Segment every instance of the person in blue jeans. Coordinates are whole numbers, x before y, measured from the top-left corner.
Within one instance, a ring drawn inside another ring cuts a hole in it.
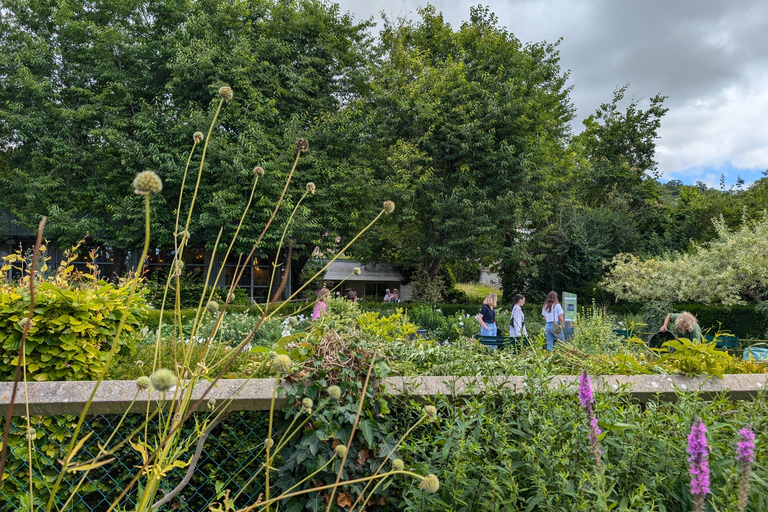
[[[480,336],[497,336],[497,327],[495,321],[495,310],[498,298],[496,293],[489,293],[484,302],[479,314],[478,314],[477,319],[481,327]]]
[[[553,326],[556,321],[562,325],[564,321],[564,311],[558,300],[557,293],[554,291],[550,291],[547,296],[542,311],[545,321],[545,332],[547,344],[547,350],[553,351],[554,338],[563,341],[564,337],[562,333],[558,334],[553,334]]]

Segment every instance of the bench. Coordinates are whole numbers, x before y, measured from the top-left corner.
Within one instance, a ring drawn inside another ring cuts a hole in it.
[[[704,339],[709,342],[716,341],[716,348],[722,350],[733,352],[735,353],[738,348],[739,342],[739,338],[735,336],[718,336],[715,341],[715,336],[709,335],[704,335]]]
[[[497,349],[502,348],[511,348],[515,350],[531,345],[529,339],[525,337],[516,338],[507,336],[485,336],[477,334],[473,336],[481,345],[492,347]]]

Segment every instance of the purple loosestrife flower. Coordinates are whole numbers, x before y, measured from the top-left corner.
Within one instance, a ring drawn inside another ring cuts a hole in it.
[[[688,438],[688,449],[690,469],[689,473],[691,477],[691,493],[694,497],[694,512],[699,512],[703,511],[706,495],[710,493],[709,482],[708,451],[706,433],[706,425],[698,418],[691,428],[691,432]]]
[[[598,421],[594,414],[593,406],[594,402],[590,378],[585,370],[579,377],[579,396],[581,403],[584,408],[586,413],[590,431],[589,436],[590,446],[594,456],[598,469],[602,464],[600,456],[603,452],[599,449],[598,442],[598,436],[602,433],[598,426]]]
[[[736,460],[741,463],[741,475],[739,501],[738,504],[740,512],[745,510],[748,502],[750,465],[754,461],[755,435],[750,427],[746,427],[739,431],[742,440],[737,444],[737,451]]]

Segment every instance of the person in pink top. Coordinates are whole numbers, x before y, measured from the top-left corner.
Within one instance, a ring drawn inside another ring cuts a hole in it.
[[[323,288],[317,292],[318,298],[315,304],[313,312],[311,317],[312,321],[317,320],[320,316],[326,312],[326,304],[325,300],[329,295],[329,291],[327,288]]]

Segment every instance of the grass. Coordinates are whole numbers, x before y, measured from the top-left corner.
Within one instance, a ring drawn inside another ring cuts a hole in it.
[[[502,300],[502,293],[501,288],[490,285],[482,284],[478,282],[471,282],[469,283],[457,283],[455,288],[464,292],[471,300],[480,302],[482,303],[489,293],[497,293],[499,297],[499,304]]]

